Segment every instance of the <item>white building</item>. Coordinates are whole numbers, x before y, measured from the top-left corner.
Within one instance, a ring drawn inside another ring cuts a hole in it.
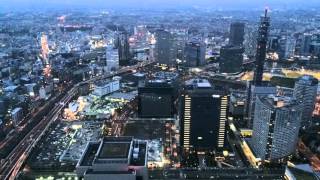
[[[18,107],[14,109],[13,109],[11,113],[11,115],[12,121],[14,126],[17,126],[23,118],[23,113],[22,108]]]
[[[94,88],[93,95],[100,96],[100,97],[111,93],[119,90],[120,88],[120,81],[118,80],[112,80],[114,81],[110,81],[106,83],[102,83],[96,84]]]
[[[315,77],[307,75],[304,75],[297,79],[297,80],[295,84],[293,95],[297,100],[303,104],[302,121],[302,126],[300,127],[310,127],[312,124],[312,115],[315,105],[317,93],[318,84],[319,84],[317,79]]]
[[[282,160],[283,159],[295,152],[298,140],[298,135],[300,127],[302,115],[301,103],[293,99],[288,97],[270,95],[268,96],[258,96],[256,100],[256,104],[254,116],[253,132],[251,144],[254,151],[255,155],[263,160],[272,161]]]
[[[113,48],[113,46],[107,46],[106,49],[106,56],[107,72],[114,71],[118,70],[119,68],[119,55],[118,50]]]

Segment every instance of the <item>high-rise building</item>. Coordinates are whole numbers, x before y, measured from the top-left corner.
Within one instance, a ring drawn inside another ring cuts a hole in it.
[[[263,72],[264,64],[266,57],[266,51],[268,39],[268,34],[270,23],[270,17],[268,17],[268,11],[266,8],[264,16],[261,17],[260,23],[258,36],[257,43],[257,50],[256,55],[255,70],[254,75],[253,84],[258,85],[260,85],[262,82],[263,76]]]
[[[262,161],[278,162],[290,155],[295,151],[297,143],[301,120],[302,111],[301,110],[301,104],[296,101],[292,98],[288,97],[269,95],[270,96],[261,96],[257,97],[255,111],[253,130],[251,145],[255,154],[257,158],[261,158]]]
[[[185,53],[184,64],[185,66],[190,67],[196,67],[201,66],[205,64],[205,54],[206,48],[204,43],[200,42],[188,42],[187,44],[186,42],[184,53]]]
[[[268,11],[266,8],[264,16],[261,17],[260,24],[258,32],[257,45],[256,56],[255,69],[254,74],[253,81],[248,83],[247,92],[247,101],[245,111],[246,109],[246,113],[248,120],[248,128],[252,128],[253,120],[255,109],[256,100],[257,96],[272,94],[276,94],[276,88],[272,86],[267,82],[264,82],[263,79],[264,64],[266,56],[266,51],[268,40],[268,34],[270,23],[270,17],[268,17]]]
[[[119,65],[121,66],[125,66],[129,64],[130,60],[130,48],[128,38],[128,33],[124,31],[125,32],[120,32],[118,35],[117,44],[116,42],[116,47],[118,47],[119,61]]]
[[[295,55],[296,43],[296,39],[293,37],[289,36],[286,38],[285,45],[285,49],[284,58],[286,59],[291,58]]]
[[[229,44],[233,46],[243,46],[244,38],[244,34],[245,34],[244,30],[245,28],[245,24],[240,22],[233,22],[232,24],[231,22],[230,29],[230,35]]]
[[[156,62],[158,62],[160,64],[172,65],[175,63],[175,59],[173,54],[173,39],[171,33],[162,29],[158,29],[155,33],[156,40],[155,49],[155,56]]]
[[[277,91],[276,87],[269,84],[269,82],[263,81],[260,85],[256,85],[250,84],[253,82],[249,82],[248,92],[247,97],[247,102],[245,110],[246,110],[247,120],[247,127],[251,129],[253,125],[255,109],[256,101],[257,97],[267,95],[274,95],[278,92]]]
[[[241,69],[243,61],[243,56],[244,50],[242,47],[238,46],[225,46],[220,49],[220,72],[225,73],[232,73],[241,72]]]
[[[301,46],[300,50],[300,54],[305,56],[310,55],[310,46],[312,42],[312,34],[305,33],[304,35],[303,33]]]
[[[307,75],[301,76],[303,77],[298,78],[295,84],[293,95],[297,100],[303,104],[302,109],[303,109],[302,116],[302,126],[300,127],[307,127],[311,125],[312,119],[312,113],[314,109],[316,100],[317,90],[318,84],[318,80],[312,76]]]
[[[268,51],[271,52],[278,52],[279,48],[280,45],[278,44],[280,43],[279,36],[275,35],[270,35],[268,39],[269,39],[268,42]]]
[[[227,113],[228,101],[229,97],[221,91],[214,90],[211,84],[207,80],[197,79],[193,79],[186,82],[186,86],[181,96],[180,133],[180,139],[181,147],[185,150],[194,149],[199,152],[212,151],[212,150],[221,151],[225,145],[225,141]]]
[[[234,117],[243,117],[245,105],[246,97],[246,93],[243,91],[232,91],[230,95],[229,108],[229,113]]]
[[[107,46],[106,51],[106,64],[107,69],[106,69],[108,72],[113,71],[115,71],[119,69],[119,50],[118,52],[116,48],[115,50],[112,46]]]
[[[256,53],[257,41],[258,32],[256,26],[257,25],[246,25],[245,30],[245,36],[244,45],[245,53],[248,57],[252,58],[255,57]]]
[[[139,85],[138,92],[138,114],[140,118],[173,118],[175,112],[174,107],[174,88],[172,84],[162,80],[150,80],[142,84],[141,82]]]

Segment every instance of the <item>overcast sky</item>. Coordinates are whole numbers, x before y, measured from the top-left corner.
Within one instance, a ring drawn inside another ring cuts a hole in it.
[[[103,8],[122,7],[131,7],[135,8],[139,7],[148,8],[173,8],[186,7],[199,6],[217,8],[217,7],[222,8],[260,8],[266,6],[274,7],[275,8],[284,7],[288,8],[293,7],[295,8],[300,7],[320,7],[320,0],[0,0],[0,6],[11,7],[23,8],[24,7],[28,8],[33,7],[53,7],[57,8],[72,7],[99,7]]]

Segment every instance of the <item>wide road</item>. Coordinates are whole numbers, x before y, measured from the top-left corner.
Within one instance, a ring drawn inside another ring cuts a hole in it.
[[[38,123],[20,142],[12,151],[9,155],[1,164],[0,170],[1,176],[0,174],[0,179],[8,180],[14,180],[34,147],[49,128],[52,123],[57,120],[62,110],[65,106],[73,97],[77,92],[79,86],[96,81],[102,79],[110,78],[114,76],[121,75],[124,73],[135,70],[153,63],[154,62],[144,62],[136,65],[122,68],[118,71],[114,73],[108,74],[101,76],[94,77],[88,80],[81,82],[77,84],[71,89],[68,92],[56,105],[47,115],[47,116]]]

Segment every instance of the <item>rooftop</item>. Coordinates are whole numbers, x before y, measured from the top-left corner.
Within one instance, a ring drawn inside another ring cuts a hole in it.
[[[267,96],[263,96],[259,97],[260,101],[270,108],[277,108],[286,109],[290,109],[295,110],[293,109],[298,109],[299,105],[297,101],[294,99],[290,97],[282,96],[269,95]]]
[[[192,79],[185,82],[186,87],[187,86],[195,88],[212,88],[212,86],[208,80],[206,79]]]
[[[97,142],[93,143],[88,143],[87,150],[86,150],[82,160],[80,163],[81,166],[91,166],[94,159],[96,153],[99,147],[99,143]]]
[[[105,142],[99,152],[99,153],[98,157],[101,158],[106,159],[110,159],[127,158],[128,156],[131,142]]]
[[[301,76],[299,79],[298,77],[297,83],[301,84],[310,85],[316,85],[318,84],[318,80],[314,77],[310,75],[305,75]]]

